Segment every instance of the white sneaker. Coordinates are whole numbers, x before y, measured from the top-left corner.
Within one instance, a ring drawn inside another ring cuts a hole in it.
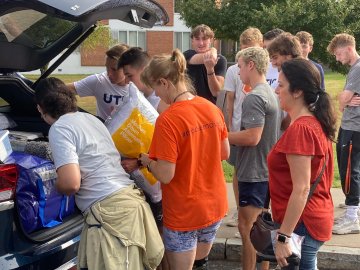
[[[344,209],[346,209],[348,206],[344,203],[339,203],[338,207]],[[358,216],[360,217],[360,204],[359,202]]]
[[[333,234],[341,234],[339,235],[348,234],[359,234],[360,232],[359,218],[353,221],[348,218],[345,216],[341,220],[340,219],[338,223],[334,224],[332,231]]]
[[[345,218],[346,212],[345,210],[342,214],[334,218],[334,225],[343,222],[341,221]]]
[[[240,232],[236,232],[235,234],[235,238],[241,238]]]
[[[341,208],[345,209],[346,207],[347,209],[347,205],[344,203],[339,203],[338,207]],[[359,205],[357,206],[360,206],[360,202]]]
[[[227,222],[226,221],[226,226],[233,227],[238,227],[238,214],[239,213],[235,212],[231,219]]]

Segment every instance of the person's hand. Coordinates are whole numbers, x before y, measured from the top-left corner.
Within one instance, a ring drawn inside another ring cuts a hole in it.
[[[204,56],[204,64],[206,68],[208,74],[212,73],[214,72],[214,68],[217,63],[218,59],[217,54],[217,52],[215,48],[211,48],[209,51],[205,52],[203,58]]]
[[[211,54],[213,58],[217,59],[218,58],[217,49],[215,47],[211,47],[209,51]]]
[[[127,173],[130,173],[134,171],[139,168],[138,163],[136,158],[132,158],[130,159],[125,159],[121,161],[121,164],[124,169]]]
[[[146,167],[151,161],[151,159],[150,159],[148,154],[142,153],[141,153],[139,157],[139,159],[141,162],[142,166]]]
[[[292,255],[292,252],[291,247],[289,243],[284,243],[276,242],[275,251],[275,256],[280,267],[286,267],[288,264],[286,258]]]
[[[360,106],[360,96],[353,96],[348,105],[348,106],[352,106],[357,107],[355,106]]]

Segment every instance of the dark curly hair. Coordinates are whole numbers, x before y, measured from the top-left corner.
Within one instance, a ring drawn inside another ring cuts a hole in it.
[[[289,91],[293,93],[299,90],[303,92],[305,102],[309,109],[319,121],[325,134],[330,140],[335,141],[336,125],[336,116],[329,96],[325,91],[321,89],[320,82],[321,82],[319,70],[308,60],[301,58],[297,58],[284,62],[281,67],[281,70],[289,83]]]
[[[67,88],[62,80],[52,77],[41,80],[38,84],[35,89],[35,99],[36,103],[40,106],[43,112],[51,116],[52,118],[57,119],[61,116],[67,113],[71,112],[75,112],[78,110],[77,105],[77,101],[75,95],[75,93]]]

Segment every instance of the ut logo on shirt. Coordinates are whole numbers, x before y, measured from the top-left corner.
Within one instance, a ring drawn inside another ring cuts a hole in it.
[[[273,79],[266,79],[266,81],[267,81],[269,85],[274,85],[272,84],[278,80],[275,78]]]
[[[117,105],[119,105],[119,101],[123,101],[124,97],[124,96],[117,95],[107,94],[105,92],[103,99],[105,103],[109,103],[109,104],[113,102],[113,98],[115,103]]]

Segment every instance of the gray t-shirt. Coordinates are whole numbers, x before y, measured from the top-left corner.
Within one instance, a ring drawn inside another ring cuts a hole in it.
[[[94,203],[103,199],[109,195],[133,183],[120,164],[120,156],[106,127],[95,117],[87,113],[77,112],[75,113],[69,113],[62,116],[51,126],[49,133],[49,140],[56,169],[67,164],[79,164],[81,176],[81,183],[79,191],[75,195],[76,204],[83,213]]]
[[[239,146],[236,167],[238,181],[243,182],[259,182],[268,181],[267,155],[280,136],[281,115],[278,100],[274,91],[266,82],[262,84],[258,84],[245,98],[243,102],[242,109],[241,130],[259,127],[263,127],[263,131],[258,145],[254,146]]]
[[[341,128],[345,130],[349,130],[353,131],[360,132],[360,106],[349,106],[345,107],[343,112],[341,124]],[[344,89],[347,90],[354,92],[354,94],[360,95],[360,60],[359,58],[351,68],[348,74],[346,79],[346,83]]]

